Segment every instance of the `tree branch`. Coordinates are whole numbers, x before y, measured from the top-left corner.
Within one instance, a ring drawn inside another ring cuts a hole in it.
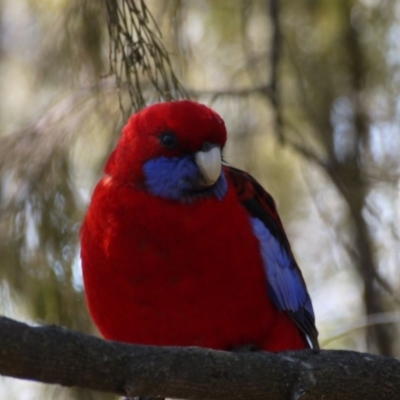
[[[185,87],[186,92],[192,97],[198,98],[200,96],[211,96],[212,100],[210,101],[214,101],[220,97],[245,97],[254,95],[258,94],[269,97],[273,95],[270,84],[262,84],[254,86],[239,88],[230,88],[215,90],[201,90],[188,87]]]
[[[280,101],[280,91],[278,75],[279,75],[279,65],[281,53],[281,38],[280,15],[280,5],[278,0],[269,0],[269,11],[272,27],[271,53],[270,57],[271,73],[270,83],[272,95],[270,98],[275,112],[275,129],[277,137],[281,144],[285,144],[285,138],[283,131],[282,111]]]
[[[4,317],[0,317],[0,374],[13,377],[69,386],[76,386],[130,396],[157,396],[177,398],[218,400],[233,399],[275,400],[284,399],[340,399],[347,398],[367,400],[372,399],[392,399],[400,397],[400,360],[347,351],[305,351],[277,353],[233,353],[197,348],[162,347],[131,345],[103,340],[55,326],[33,327]]]

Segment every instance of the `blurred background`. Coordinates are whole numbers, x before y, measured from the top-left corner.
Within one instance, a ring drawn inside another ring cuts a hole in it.
[[[394,356],[400,354],[400,214],[399,184],[400,167],[400,0],[167,0],[103,0],[0,0],[0,314],[31,323],[57,324],[96,335],[85,305],[80,267],[78,232],[94,186],[129,114],[149,103],[188,96],[212,107],[224,118],[230,135],[224,158],[232,165],[249,171],[274,197],[313,300],[322,348],[350,349]],[[104,394],[0,378],[0,399],[113,399]]]

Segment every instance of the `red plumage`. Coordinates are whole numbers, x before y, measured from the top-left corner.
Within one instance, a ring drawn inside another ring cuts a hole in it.
[[[177,160],[181,157],[189,157],[207,143],[214,143],[223,148],[226,138],[225,126],[218,115],[206,107],[190,101],[157,104],[145,109],[132,117],[124,129],[120,142],[107,163],[104,176],[97,185],[81,230],[81,252],[86,295],[89,309],[94,321],[105,338],[126,342],[157,345],[201,346],[217,349],[230,349],[245,345],[253,345],[265,350],[276,351],[308,347],[304,329],[286,311],[280,311],[271,299],[267,287],[267,279],[259,242],[252,228],[249,211],[244,205],[245,200],[255,198],[269,214],[287,241],[272,200],[261,188],[242,172],[228,167],[222,167],[228,187],[222,199],[215,196],[195,197],[190,201],[181,201],[156,195],[149,191],[143,167],[147,161],[160,157]],[[160,134],[171,131],[180,140],[172,150],[160,145]]]

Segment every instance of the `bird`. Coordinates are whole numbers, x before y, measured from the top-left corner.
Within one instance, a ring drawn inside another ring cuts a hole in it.
[[[82,268],[87,305],[93,321],[105,339],[136,344],[162,346],[197,346],[219,350],[250,349],[275,352],[319,347],[312,302],[281,221],[273,198],[250,174],[228,165],[221,158],[227,138],[225,123],[219,114],[207,106],[191,100],[177,100],[149,105],[130,117],[114,150],[105,164],[104,174],[96,186],[80,231]]]

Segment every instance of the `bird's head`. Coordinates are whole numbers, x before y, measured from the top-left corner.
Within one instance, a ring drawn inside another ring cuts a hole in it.
[[[198,197],[214,195],[220,198],[225,194],[227,185],[222,171],[222,162],[221,151],[225,144],[227,135],[224,122],[218,114],[204,105],[189,100],[179,101],[155,104],[144,109],[132,116],[123,130],[122,135],[116,148],[110,157],[105,168],[106,173],[124,182],[142,186],[152,194],[170,199],[185,201]]]

